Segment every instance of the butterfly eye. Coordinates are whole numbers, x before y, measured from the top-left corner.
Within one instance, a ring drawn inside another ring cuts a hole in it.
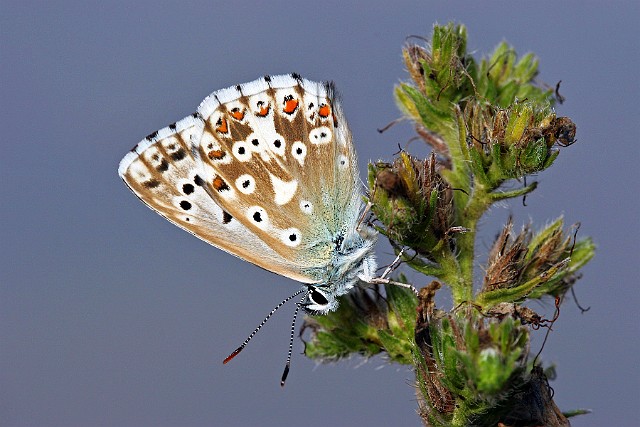
[[[315,288],[311,287],[310,289],[309,296],[308,296],[310,301],[315,304],[319,305],[324,306],[328,305],[329,302],[325,296]]]

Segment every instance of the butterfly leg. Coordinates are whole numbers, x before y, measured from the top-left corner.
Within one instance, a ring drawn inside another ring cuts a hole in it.
[[[401,264],[402,260],[402,256],[404,252],[404,248],[402,248],[394,260],[385,270],[380,278],[384,279]]]
[[[413,285],[405,283],[394,281],[384,278],[373,278],[367,283],[374,284],[391,285],[400,287],[412,290],[413,292],[416,296],[418,295],[418,291]]]
[[[365,218],[371,209],[372,205],[373,204],[369,201],[366,205],[360,217],[355,230],[359,231],[362,229],[362,225],[364,221]]]
[[[418,291],[413,285],[405,283],[393,281],[387,278],[389,274],[395,270],[402,262],[402,257],[404,252],[404,248],[400,250],[400,251],[392,263],[386,268],[381,277],[377,278],[371,278],[367,283],[374,284],[378,284],[398,286],[403,288],[410,289],[414,292],[415,295],[418,295]]]

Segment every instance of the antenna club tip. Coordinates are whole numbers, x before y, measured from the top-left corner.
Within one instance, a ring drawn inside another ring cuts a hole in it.
[[[287,377],[289,372],[290,366],[291,365],[287,364],[286,363],[284,371],[281,378],[281,382],[280,383],[281,387],[284,387],[285,383]]]
[[[233,352],[223,360],[223,364],[226,364],[241,352],[244,347],[239,347]]]

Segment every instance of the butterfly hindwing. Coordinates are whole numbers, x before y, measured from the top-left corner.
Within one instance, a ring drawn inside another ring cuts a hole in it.
[[[184,119],[147,137],[122,159],[119,168],[119,174],[132,191],[147,205],[170,221],[201,239],[217,247],[266,269],[302,282],[311,282],[312,280],[291,267],[285,260],[240,222],[218,205],[210,195],[215,190],[203,178],[204,174],[201,168],[201,164],[192,154],[193,141],[200,141],[205,122],[196,114]]]

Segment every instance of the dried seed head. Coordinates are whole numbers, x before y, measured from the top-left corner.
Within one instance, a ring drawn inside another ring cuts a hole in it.
[[[487,267],[482,290],[484,292],[502,288],[507,288],[512,286],[518,282],[523,270],[522,262],[527,252],[527,247],[529,231],[526,227],[516,236],[513,235],[513,222],[511,216],[501,232],[497,237],[490,251],[487,263]]]
[[[390,198],[406,197],[406,190],[404,186],[403,182],[400,176],[393,169],[390,168],[386,169],[382,169],[378,171],[375,181],[376,187],[381,189],[387,193]]]
[[[431,59],[429,53],[424,48],[414,44],[408,44],[403,50],[403,55],[406,67],[412,79],[423,93],[425,89],[425,71],[423,66],[423,62],[429,62]]]
[[[513,289],[526,284],[531,284],[524,294],[505,296],[509,302],[516,302],[527,295],[531,298],[539,298],[546,294],[555,296],[563,294],[575,280],[572,274],[556,275],[570,264],[575,237],[573,233],[566,235],[562,229],[563,223],[561,218],[534,235],[529,225],[525,225],[518,235],[512,232],[513,225],[510,218],[502,231],[497,237],[493,245],[488,258],[486,272],[481,294],[504,289]]]
[[[402,151],[392,164],[380,163],[370,166],[370,178],[372,209],[377,218],[384,226],[383,232],[396,243],[412,247],[419,253],[428,257],[431,249],[443,239],[448,239],[448,243],[452,242],[451,235],[454,211],[452,190],[439,173],[442,168],[434,152],[427,159],[418,159]]]

